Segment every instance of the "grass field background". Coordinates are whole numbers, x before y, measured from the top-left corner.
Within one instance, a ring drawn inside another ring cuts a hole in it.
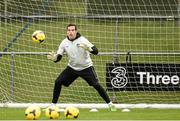
[[[135,52],[178,52],[179,48],[179,28],[175,26],[178,24],[177,21],[134,21],[130,22],[126,21],[119,23],[119,30],[115,31],[114,21],[106,20],[93,20],[75,19],[69,20],[63,19],[63,21],[36,21],[24,32],[8,50],[8,52],[49,52],[53,50],[56,51],[62,39],[66,36],[65,29],[67,24],[71,21],[76,22],[79,28],[79,32],[93,42],[98,47],[100,52],[112,52],[116,51],[121,52],[126,52],[130,51]],[[56,64],[48,60],[45,55],[15,55],[14,60],[14,87],[14,98],[11,94],[11,76],[12,57],[8,55],[3,55],[0,61],[1,73],[1,82],[2,94],[6,94],[6,98],[10,98],[10,100],[14,100],[22,102],[28,102],[35,101],[46,102],[51,100],[53,81],[66,66],[67,60],[66,56],[64,56],[61,62]],[[132,101],[134,97],[138,97],[135,102],[145,102],[172,103],[179,102],[179,92],[162,92],[153,92],[117,92],[118,98],[123,103],[128,103]],[[103,102],[91,88],[83,81],[80,79],[69,88],[63,90],[61,101],[75,102],[73,101],[92,102],[97,99],[101,102]],[[8,24],[1,23],[2,33],[6,38],[1,41],[1,50],[3,50],[22,27],[29,22],[10,21]],[[180,57],[175,55],[167,56],[153,55],[155,56],[134,55],[132,58],[132,62],[139,63],[180,63]],[[106,75],[105,68],[106,63],[113,62],[113,55],[104,55],[100,56],[91,56],[101,84],[105,87],[105,79]],[[32,43],[31,36],[34,30],[38,30],[40,29],[46,32],[47,40],[41,44]],[[114,41],[116,32],[118,32],[119,38],[117,43],[119,50],[115,50]],[[120,55],[118,58],[121,63],[126,62],[126,55]],[[81,90],[87,90],[91,93],[86,93],[83,91],[72,92],[77,87]],[[74,95],[82,95],[76,100],[72,100]],[[45,97],[41,96],[41,101],[37,98],[39,94],[46,95]],[[163,102],[157,100],[157,97],[164,98]],[[41,90],[41,92],[37,91]],[[112,95],[110,91],[110,95]]]
[[[62,69],[66,66],[67,62],[66,55],[59,64],[55,64],[47,60],[45,55],[15,55],[14,61],[15,65],[14,78],[14,95],[11,94],[11,68],[12,58],[8,55],[3,55],[0,61],[1,72],[0,74],[1,78],[0,83],[1,81],[1,102],[11,101],[22,102],[51,102],[53,83],[54,80]],[[121,52],[133,51],[148,52],[146,51],[161,52],[174,52],[179,49],[179,29],[175,26],[178,24],[174,21],[161,21],[163,22],[155,21],[133,21],[129,23],[129,22],[120,23],[119,32],[118,47]],[[11,52],[48,52],[52,50],[56,50],[60,42],[65,36],[65,28],[69,21],[63,20],[63,22],[57,21],[52,22],[36,21],[22,34],[8,51]],[[139,120],[143,119],[154,120],[154,119],[161,120],[175,120],[180,119],[179,114],[180,113],[179,109],[165,109],[161,110],[157,109],[132,109],[132,111],[128,113],[123,113],[119,110],[118,112],[111,112],[108,110],[101,110],[97,113],[89,113],[89,110],[80,109],[81,114],[78,120],[84,120],[88,119],[97,120],[116,120],[120,119],[125,120]],[[115,21],[107,21],[99,23],[99,21],[83,20],[77,20],[77,24],[79,24],[79,30],[81,34],[86,36],[99,48],[100,52],[111,52],[115,51],[114,41],[115,29],[114,25]],[[122,103],[179,103],[180,99],[180,92],[139,92],[116,92],[116,101]],[[91,87],[89,87],[83,80],[79,79],[68,88],[63,88],[60,102],[77,102],[79,103],[104,102]],[[6,36],[1,43],[1,50],[6,47],[15,34],[28,22],[22,23],[13,21],[7,24],[1,23],[1,28],[2,34]],[[132,56],[132,62],[147,63],[180,63],[180,56]],[[94,65],[101,83],[105,88],[105,64],[108,62],[112,62],[113,57],[109,55],[104,56],[92,56],[94,63]],[[24,120],[24,109],[0,108],[1,119],[5,119]],[[35,30],[40,30],[38,29],[44,30],[48,39],[43,44],[36,44],[31,41],[31,33]],[[119,58],[120,62],[125,62],[125,55],[120,55]],[[113,92],[108,92],[111,98],[113,97]],[[44,120],[45,118],[42,113],[41,119]],[[167,35],[171,32],[170,36]],[[61,119],[64,119],[63,115]]]
[[[166,52],[180,52],[180,33],[179,22],[177,19],[173,20],[161,19],[118,19],[118,25],[117,23],[117,19],[91,19],[71,17],[52,19],[34,19],[31,21],[24,19],[8,18],[6,24],[4,17],[0,21],[0,51],[7,49],[8,52],[49,52],[53,50],[56,51],[60,43],[66,36],[66,26],[70,23],[76,23],[81,34],[89,39],[92,43],[96,45],[100,52]],[[11,101],[20,103],[43,102],[47,103],[51,101],[54,81],[59,74],[67,65],[67,58],[65,55],[61,62],[56,64],[46,59],[46,55],[15,55],[14,58],[10,55],[2,55],[0,58],[0,102],[3,103]],[[179,113],[180,113],[179,109],[132,109],[132,111],[128,113],[122,113],[120,110],[116,112],[111,112],[107,109],[103,109],[96,113],[89,113],[89,109],[80,109],[80,116],[77,120],[120,120],[169,120],[176,120],[180,119]],[[180,92],[172,91],[152,91],[150,90],[145,92],[143,91],[128,91],[115,92],[117,103],[173,103],[180,104]],[[76,82],[73,83],[70,87],[62,89],[62,94],[59,100],[60,103],[104,103],[93,88],[88,86],[80,77]],[[57,1],[51,4],[52,9],[46,11],[48,15],[56,15],[54,11],[56,10],[59,16],[63,11],[65,15],[80,16],[86,15],[85,8],[81,0],[77,0],[74,2],[71,0],[63,0],[60,2]],[[179,64],[180,60],[180,56],[174,55],[164,56],[166,55],[132,55],[131,63],[164,63]],[[109,55],[91,56],[100,82],[106,90],[106,63],[110,63],[114,61],[114,55]],[[14,108],[0,108],[0,120],[12,120],[24,120],[24,109]],[[29,11],[37,11],[38,7],[28,3],[26,7],[22,1],[15,5],[16,0],[9,1],[8,9],[9,13],[13,12],[20,14],[19,6],[24,6],[23,16],[29,14]],[[32,42],[31,35],[36,30],[43,30],[46,35],[46,40],[41,44],[36,44]],[[126,55],[118,55],[118,59],[120,63],[126,63]],[[20,33],[19,37],[15,38],[24,27],[30,24],[24,32]],[[114,93],[110,91],[107,92],[113,100]],[[45,119],[43,113],[41,119]],[[12,79],[13,81],[13,93],[12,90]],[[1,12],[4,7],[0,7]],[[12,62],[14,65],[12,68]]]
[[[119,110],[116,112],[112,112],[107,109],[99,109],[99,112],[89,112],[89,109],[80,109],[80,113],[78,118],[74,120],[172,120],[170,121],[176,120],[180,120],[180,114],[179,116],[180,110],[178,109],[130,109],[130,112],[121,112],[121,110]],[[25,118],[25,117],[24,113],[25,109],[21,109],[3,108],[1,110],[0,108],[1,113],[3,110],[2,116],[1,114],[0,120],[24,120]],[[44,112],[41,112],[41,115],[39,120],[47,120],[47,118],[45,116]],[[66,119],[63,113],[62,114],[61,112],[59,120],[68,120],[70,119]]]

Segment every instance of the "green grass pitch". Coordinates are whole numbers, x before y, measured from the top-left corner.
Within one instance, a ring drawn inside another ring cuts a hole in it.
[[[179,50],[179,32],[176,26],[176,22],[146,22],[139,21],[137,22],[126,23],[121,23],[119,28],[118,33],[120,37],[119,41],[119,45],[120,51],[124,52],[129,51],[151,51],[153,46],[154,51],[160,51],[165,52],[167,51],[172,52],[175,50]],[[45,56],[38,57],[38,56],[25,55],[26,59],[21,55],[17,55],[15,58],[16,65],[15,72],[14,71],[16,77],[23,77],[27,79],[26,83],[32,84],[32,79],[38,81],[34,84],[33,92],[31,89],[31,95],[29,92],[29,87],[25,87],[21,85],[15,84],[14,97],[17,102],[25,102],[23,101],[36,102],[38,101],[43,102],[50,102],[52,94],[51,90],[53,83],[49,84],[50,81],[55,81],[47,78],[43,78],[47,76],[49,71],[49,67],[42,65],[47,65],[47,60]],[[57,48],[57,44],[59,44],[59,41],[64,38],[65,29],[61,29],[66,26],[69,21],[62,21],[64,22],[57,21],[59,22],[50,23],[48,22],[43,24],[38,22],[33,24],[28,30],[23,33],[8,51],[29,52],[48,52]],[[111,112],[107,109],[100,109],[98,113],[90,113],[88,109],[80,109],[80,114],[78,120],[167,120],[171,121],[176,120],[180,120],[180,109],[132,109],[131,112],[122,112],[119,110],[116,112]],[[103,22],[99,23],[91,20],[80,20],[76,22],[82,26],[79,27],[81,33],[97,44],[97,47],[99,47],[101,52],[112,52],[114,48],[109,48],[109,45],[113,47],[114,43],[115,28],[113,22],[105,23],[107,28],[103,28],[104,26]],[[129,103],[133,102],[136,97],[139,98],[135,101],[139,102],[143,100],[137,100],[140,99],[144,99],[143,102],[151,103],[152,100],[155,103],[179,103],[180,96],[180,92],[167,92],[167,98],[164,92],[136,92],[129,92],[124,94],[123,92],[117,92],[118,100],[124,103]],[[1,85],[2,93],[0,93],[0,101],[4,102],[3,98],[5,94],[10,97],[10,93],[8,92],[10,87],[10,66],[12,65],[6,63],[11,63],[11,56],[3,56],[0,65],[1,68],[0,77],[4,77],[0,81]],[[0,39],[0,46],[1,52],[8,44],[8,43],[14,36],[22,27],[21,23],[15,22],[17,23],[12,23],[6,25],[2,24],[1,29],[2,35],[6,35],[2,42]],[[0,108],[0,120],[25,120],[24,111],[26,109],[13,108]],[[92,56],[95,63],[95,67],[101,80],[105,80],[104,70],[104,65],[108,62],[112,61],[112,56]],[[142,57],[133,57],[131,61],[138,62],[161,62],[170,61],[168,62],[179,63],[180,61],[180,57],[155,57],[155,58],[140,56]],[[43,30],[52,30],[48,33],[47,31],[48,40],[41,44],[35,45],[31,40],[31,34],[34,30],[40,28]],[[39,94],[39,83],[43,88],[48,84],[49,88],[47,89],[41,88],[42,92],[50,92],[46,93],[46,97],[37,98]],[[81,101],[88,101],[87,96],[88,95],[81,92],[72,92],[71,90],[72,95],[81,95]],[[67,92],[63,91],[62,96],[67,97],[59,101],[65,102],[71,101],[76,98],[74,98],[71,96],[68,98],[66,94]],[[14,82],[21,82],[23,85],[25,82],[22,78],[15,78]],[[65,59],[63,59],[59,66],[64,68],[66,64],[65,64]],[[54,78],[56,77],[55,73],[59,73],[59,70],[54,70],[57,71],[50,75]],[[48,62],[48,65],[55,69],[55,64]],[[43,111],[40,120],[46,120]],[[125,62],[124,56],[120,58],[121,62]],[[87,26],[82,25],[92,25],[87,29],[90,31],[85,31]],[[62,113],[60,120],[64,120],[65,118]],[[166,33],[174,33],[167,37]],[[153,95],[150,101],[148,96],[150,96]],[[43,79],[43,84],[37,82],[42,82],[42,77]],[[94,102],[96,98],[90,100]],[[88,90],[93,93],[94,90]],[[97,31],[103,32],[99,34]],[[153,34],[157,32],[161,34]],[[103,43],[111,43],[109,44],[101,44]],[[18,72],[28,72],[26,73],[20,73]],[[98,30],[94,31],[95,27]],[[42,66],[41,70],[38,69]],[[14,27],[10,24],[12,24],[16,27]],[[74,101],[80,101],[78,100],[73,100]],[[55,27],[58,25],[60,27]],[[29,67],[27,63],[30,65]],[[157,100],[157,96],[159,100]]]
[[[130,109],[130,112],[121,112],[120,108],[119,110],[115,112],[112,112],[107,109],[99,109],[98,112],[89,112],[89,109],[80,109],[80,114],[78,118],[74,120],[133,120],[152,120],[150,121],[157,120],[168,120],[170,121],[177,120],[175,121],[180,120],[180,110],[178,109]],[[25,116],[24,113],[25,109],[7,108],[0,108],[0,120],[25,120]],[[44,112],[41,112],[41,115],[39,120],[48,120],[45,116]],[[61,113],[60,116],[59,120],[68,120],[70,119],[66,119],[63,113]],[[3,113],[2,111],[3,109]]]
[[[67,62],[67,58],[63,57],[62,61],[57,64],[52,63],[47,59],[45,55],[40,56],[38,55],[15,55],[14,61],[15,63],[14,80],[15,84],[14,95],[16,101],[20,102],[24,102],[23,98],[30,102],[34,101],[35,102],[50,102],[52,93],[53,82],[57,75],[62,69],[66,67]],[[120,52],[137,51],[146,52],[150,51],[157,52],[174,52],[174,50],[179,50],[179,32],[177,27],[178,23],[177,21],[133,21],[129,22],[124,20],[124,22],[119,23],[118,34],[119,38],[119,42],[118,47]],[[24,32],[8,50],[8,52],[49,52],[57,49],[60,42],[66,35],[65,28],[70,20],[64,19],[61,21],[45,21],[41,20],[33,22],[31,26]],[[96,20],[76,19],[71,20],[76,22],[79,28],[80,33],[85,36],[94,43],[98,46],[100,52],[110,52],[114,51],[115,27],[115,20],[109,21],[111,20],[101,21]],[[134,97],[139,96],[139,99],[144,98],[143,102],[151,103],[147,94],[153,94],[151,99],[154,103],[163,103],[156,100],[158,95],[162,99],[164,103],[178,103],[180,94],[178,91],[174,96],[174,92],[167,92],[168,98],[161,92],[158,93],[154,92],[139,92],[135,93],[129,92],[125,94],[125,96],[123,92],[117,93],[117,94],[121,103],[132,103],[128,100],[134,100]],[[20,23],[12,21],[7,24],[1,23],[1,29],[2,35],[7,35],[2,40],[0,44],[1,51],[6,48],[8,44],[17,33],[28,22]],[[11,67],[12,59],[10,55],[3,55],[0,61],[1,72],[0,76],[3,77],[0,81],[2,84],[0,86],[4,90],[10,90],[11,80],[11,73],[10,71]],[[132,56],[132,62],[143,63],[180,63],[180,56]],[[113,58],[111,54],[106,56],[92,56],[95,68],[100,81],[105,85],[106,76],[105,73],[105,66],[107,62],[112,62]],[[47,38],[47,40],[41,44],[36,44],[32,42],[31,35],[34,31],[40,29],[45,31]],[[81,101],[88,101],[87,96],[89,94],[80,92],[74,92],[70,91],[71,95],[81,95]],[[60,102],[67,102],[72,101],[73,96],[67,97],[68,96],[64,93],[68,93],[67,89],[66,91],[63,91],[62,96],[66,97]],[[42,96],[43,94],[50,98],[41,97],[41,101],[37,98],[39,94],[37,93],[40,89],[40,85],[46,94],[40,92]],[[119,62],[123,63],[126,62],[126,55],[119,55]],[[32,84],[32,80],[36,80],[33,84],[33,89],[30,96],[29,88]],[[49,69],[53,68],[53,73],[51,73],[51,78],[49,78]],[[84,90],[85,86],[78,90]],[[90,90],[92,95],[94,92],[94,90]],[[8,93],[6,96],[11,96],[9,91]],[[0,96],[3,97],[3,93],[7,93],[3,91],[3,92]],[[21,86],[26,83],[30,85]],[[43,88],[47,86],[48,83],[49,88]],[[128,98],[124,97],[128,94]],[[174,33],[169,35],[168,33]],[[67,88],[70,90],[72,88]],[[23,93],[20,91],[23,90]],[[176,102],[173,100],[174,98]]]
[[[116,20],[106,19],[101,20],[97,19],[63,18],[64,19],[52,20],[34,20],[32,24],[17,39],[8,50],[8,52],[49,52],[53,50],[56,50],[60,42],[66,35],[66,25],[71,22],[76,23],[81,34],[85,36],[98,47],[100,52],[114,52],[117,47],[119,52],[149,52],[180,52],[180,36],[179,21],[153,20],[142,20],[138,19],[134,20],[128,19],[119,19],[118,27],[116,27]],[[0,104],[10,100],[11,99],[16,102],[51,102],[53,82],[59,72],[59,68],[64,68],[66,65],[67,58],[63,57],[62,62],[55,64],[48,61],[45,56],[29,55],[15,55],[14,62],[15,62],[14,79],[14,87],[13,98],[11,95],[11,67],[12,59],[10,55],[3,55],[0,59]],[[139,121],[180,121],[180,109],[130,109],[130,112],[121,112],[121,108],[116,112],[112,112],[107,109],[99,109],[99,112],[89,112],[90,109],[80,109],[80,114],[77,120],[106,121],[114,120]],[[121,103],[175,103],[180,104],[180,92],[139,92],[116,92],[117,100]],[[82,4],[83,0],[55,0],[49,0],[50,4],[48,14],[53,15],[64,15],[61,13],[66,13],[67,17],[69,15],[82,16],[86,14],[86,7]],[[85,103],[89,101],[95,102],[102,101],[102,100],[95,98],[94,90],[90,89],[83,83],[77,92],[77,87],[73,85],[66,90],[62,90],[61,100],[58,102],[70,102]],[[29,23],[28,21],[8,18],[5,24],[0,18],[0,51],[3,51],[22,28]],[[48,0],[1,0],[0,9],[3,15],[4,11],[3,2],[8,1],[9,6],[7,6],[8,10],[7,14],[14,12],[19,15],[29,15],[33,10],[44,8],[37,5],[39,4],[29,4],[33,2],[42,3],[40,2]],[[180,56],[132,56],[132,62],[145,63],[180,63]],[[21,108],[5,108],[0,107],[0,121],[6,120],[25,120],[25,109]],[[94,65],[97,71],[97,73],[104,87],[105,87],[105,64],[108,62],[112,62],[113,57],[108,55],[109,56],[93,56]],[[43,30],[47,37],[46,41],[41,44],[34,44],[31,39],[31,35],[34,31],[39,29]],[[123,1],[129,1],[130,13],[145,7],[140,4],[140,7],[136,6],[130,6],[130,4],[136,3],[140,3],[147,0],[122,0]],[[173,10],[177,7],[167,6],[175,0],[171,0],[165,5],[161,5],[161,7],[165,7],[163,10],[168,8]],[[127,55],[120,55],[118,59],[122,63],[126,62],[125,57]],[[95,12],[102,9],[98,5],[91,8]],[[43,111],[39,120],[47,121]],[[67,119],[66,120],[62,112],[59,120],[63,120],[72,121]],[[49,79],[49,70],[53,67],[53,72]],[[154,8],[158,8],[158,3],[164,0],[156,0],[157,4]],[[154,10],[148,4],[149,10],[147,12]],[[93,3],[97,0],[84,0]],[[107,3],[111,0],[98,0],[104,2]],[[88,90],[88,93],[85,93],[80,90]],[[164,12],[161,8],[156,12]],[[116,47],[114,41],[118,41],[117,46]],[[168,12],[172,13],[173,11],[168,10],[164,13]],[[32,80],[36,80],[33,83],[33,90],[32,87]],[[115,3],[121,1],[119,0],[114,0]],[[119,10],[122,6],[117,6]],[[68,98],[67,93],[71,93]],[[27,1],[30,3],[25,4]],[[101,7],[106,7],[106,4],[105,5]]]

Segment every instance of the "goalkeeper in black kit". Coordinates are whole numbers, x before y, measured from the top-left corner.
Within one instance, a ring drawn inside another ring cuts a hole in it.
[[[117,110],[112,102],[106,92],[100,84],[99,85],[98,79],[93,66],[93,63],[90,57],[90,53],[96,55],[98,54],[98,49],[77,31],[77,26],[74,24],[69,24],[67,27],[67,36],[60,44],[58,49],[56,53],[54,52],[50,52],[47,56],[47,58],[55,62],[59,62],[65,52],[68,56],[69,61],[67,66],[57,78],[55,81],[55,85],[54,86],[52,103],[55,104],[56,104],[60,95],[62,86],[63,85],[67,87],[71,84],[79,77],[83,78],[89,85],[94,87],[99,94],[105,101],[108,105],[112,112]]]

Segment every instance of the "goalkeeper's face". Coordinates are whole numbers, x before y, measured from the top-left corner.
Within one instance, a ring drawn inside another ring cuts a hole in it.
[[[67,29],[67,35],[70,40],[72,40],[76,38],[77,31],[75,27],[76,26],[69,26]]]

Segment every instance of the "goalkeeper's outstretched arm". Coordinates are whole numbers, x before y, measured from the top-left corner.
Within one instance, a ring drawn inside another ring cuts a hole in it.
[[[57,60],[53,62],[55,62],[55,63],[60,61],[62,57],[62,55],[58,54],[57,55]]]
[[[57,54],[54,52],[50,52],[47,56],[48,59],[54,61],[55,63],[60,61],[62,57],[62,55],[58,54]]]
[[[98,48],[97,50],[96,46],[91,47],[92,51],[89,52],[93,54],[96,55],[98,54]]]
[[[80,46],[78,47],[80,47],[86,50],[95,55],[99,54],[98,53],[98,48],[97,50],[96,46],[93,45],[88,43],[87,44],[83,43],[82,43],[78,45]]]

